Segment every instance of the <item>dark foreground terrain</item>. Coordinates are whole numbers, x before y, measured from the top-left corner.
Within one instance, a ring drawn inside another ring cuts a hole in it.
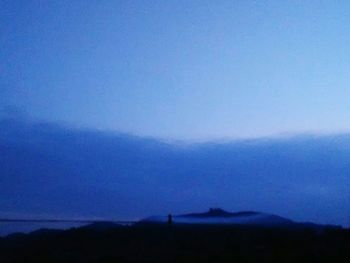
[[[164,225],[138,225],[126,227],[108,224],[97,225],[64,231],[42,230],[27,235],[17,234],[0,239],[0,263],[21,262],[121,262],[209,262],[350,262],[350,231],[342,229],[315,230],[309,229],[287,229],[228,226],[203,226],[175,225],[171,227]]]

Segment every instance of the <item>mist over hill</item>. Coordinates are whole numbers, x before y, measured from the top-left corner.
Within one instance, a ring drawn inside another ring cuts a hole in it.
[[[0,123],[0,217],[37,217],[129,219],[137,219],[154,214],[180,213],[204,210],[208,207],[222,207],[231,211],[254,210],[277,214],[298,221],[310,221],[318,223],[348,224],[350,199],[349,187],[350,183],[350,135],[308,136],[300,136],[287,138],[271,138],[190,144],[181,145],[150,138],[144,138],[130,135],[83,129],[76,129],[54,124],[24,120],[3,119]]]

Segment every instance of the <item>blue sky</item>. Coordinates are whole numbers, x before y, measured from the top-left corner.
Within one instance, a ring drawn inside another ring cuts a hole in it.
[[[29,1],[1,0],[0,6],[0,105],[4,108],[13,107],[36,119],[64,123],[77,127],[85,127],[126,132],[163,138],[205,140],[224,138],[258,137],[291,133],[329,133],[350,131],[349,75],[350,67],[350,5],[348,1]]]

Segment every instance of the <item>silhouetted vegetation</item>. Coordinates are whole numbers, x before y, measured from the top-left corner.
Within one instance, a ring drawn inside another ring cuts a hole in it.
[[[321,232],[310,229],[293,230],[273,228],[242,227],[236,226],[171,225],[141,224],[127,227],[118,226],[100,227],[86,227],[64,231],[41,230],[27,235],[19,234],[13,235],[0,239],[0,262],[82,262],[86,263],[91,262],[193,262],[343,262],[350,262],[350,230],[338,229],[326,229]]]

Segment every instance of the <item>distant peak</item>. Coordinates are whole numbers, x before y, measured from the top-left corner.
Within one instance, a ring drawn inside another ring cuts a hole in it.
[[[201,213],[194,213],[182,215],[182,216],[191,217],[234,217],[249,216],[253,216],[261,213],[250,211],[234,212],[229,212],[224,210],[220,208],[210,208],[207,212]]]
[[[220,208],[210,208],[208,212],[206,213],[213,215],[217,215],[230,214],[230,213]]]

